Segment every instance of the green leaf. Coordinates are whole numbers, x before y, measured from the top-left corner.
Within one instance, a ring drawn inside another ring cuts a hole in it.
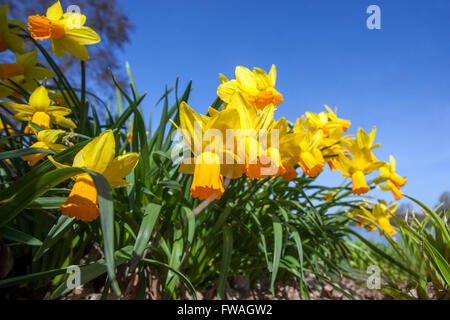
[[[28,207],[35,199],[45,194],[49,190],[66,180],[85,171],[81,168],[69,167],[67,168],[57,169],[36,177],[27,183],[15,193],[12,196],[7,202],[0,207],[0,227],[4,226],[18,214]]]
[[[134,255],[140,257],[148,245],[148,242],[152,234],[160,213],[162,207],[159,204],[151,203],[147,205],[145,210],[144,215],[137,237],[134,247]]]
[[[162,262],[156,260],[143,258],[142,261],[153,264],[161,266],[168,269],[169,270],[177,275],[187,286],[194,300],[197,300],[196,290],[195,289],[191,282],[187,277],[177,270],[170,266]]]
[[[101,259],[89,264],[80,266],[80,285],[82,285],[97,278],[106,272],[107,272],[107,268],[106,263],[104,259]],[[115,265],[120,266],[131,258],[132,246],[128,246],[116,251],[114,255]],[[51,294],[51,298],[54,299],[61,296],[66,294],[72,290],[72,289],[67,288],[67,284],[65,281]]]
[[[231,228],[226,228],[223,233],[223,247],[220,272],[218,287],[218,296],[217,294],[218,299],[225,299],[225,287],[227,279],[229,268],[230,266],[233,247],[233,233]]]
[[[0,229],[0,237],[13,241],[23,243],[32,246],[41,246],[42,242],[38,239],[30,235],[23,232],[7,226]]]
[[[52,151],[47,149],[41,148],[25,148],[27,149],[22,149],[9,151],[1,152],[0,155],[0,160],[17,158],[21,158],[21,157],[30,155],[35,154],[40,154],[38,153],[44,154],[48,154],[52,155],[56,153]]]
[[[54,226],[53,226],[44,240],[44,242],[34,256],[33,261],[37,260],[49,250],[53,245],[57,243],[60,238],[65,235],[65,234],[72,226],[75,221],[75,218],[71,218],[67,216],[61,215],[58,219]]]
[[[107,180],[100,174],[90,171],[88,172],[94,181],[98,194],[98,202],[100,213],[100,220],[103,236],[103,247],[105,256],[105,260],[108,276],[110,280],[112,288],[119,297],[121,294],[120,289],[116,280],[115,273],[114,246],[114,207],[111,189]]]
[[[278,272],[281,255],[283,235],[282,230],[282,226],[280,222],[275,220],[274,220],[273,224],[274,240],[274,249],[272,266],[271,285],[271,289],[273,296],[274,294],[274,285],[276,278]]]

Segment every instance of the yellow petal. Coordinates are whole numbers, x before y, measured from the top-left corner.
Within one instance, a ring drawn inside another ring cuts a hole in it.
[[[27,112],[17,112],[13,117],[14,119],[22,121],[30,121],[32,119],[33,113]]]
[[[123,186],[128,185],[128,184],[123,178],[127,176],[136,166],[139,160],[139,155],[135,153],[131,153],[119,156],[113,159],[103,174],[110,184],[111,188],[115,188]]]
[[[105,131],[96,138],[89,143],[81,150],[83,162],[84,166],[88,169],[94,171],[98,173],[103,174],[110,164],[114,158],[115,152],[115,141],[113,132],[110,130]],[[75,159],[74,161],[74,166],[79,166],[75,164]]]
[[[50,113],[55,114],[61,116],[66,116],[72,113],[71,109],[59,106],[50,106],[47,108],[47,112]]]
[[[56,57],[65,57],[66,53],[67,50],[65,48],[63,39],[53,39],[51,40],[52,50]]]
[[[52,144],[56,142],[60,136],[66,133],[64,130],[43,130],[39,132],[37,136],[38,140],[46,143],[47,144]]]
[[[92,29],[88,27],[79,27],[81,28],[68,29],[65,34],[66,38],[67,38],[80,45],[88,45],[97,43],[101,41],[101,39],[99,35]]]
[[[236,94],[237,90],[239,89],[239,85],[237,81],[235,80],[230,80],[232,81],[225,82],[218,86],[217,94],[220,98],[220,99],[226,103],[230,102],[234,94]]]
[[[53,20],[59,20],[63,15],[63,11],[60,3],[59,0],[47,9],[46,15],[48,19]]]
[[[40,86],[34,91],[30,97],[29,102],[30,105],[34,107],[37,111],[45,111],[46,109],[50,104],[50,100],[46,88],[42,86]]]
[[[274,87],[275,87],[277,75],[275,64],[274,66],[273,64],[269,73],[269,77],[271,81],[271,86]]]
[[[57,168],[60,169],[64,168],[68,168],[72,166],[62,164],[56,161],[53,157],[49,155],[48,158],[53,165]]]
[[[2,104],[16,111],[21,112],[28,113],[32,113],[34,112],[34,108],[28,105],[23,104],[19,104],[11,102],[2,102]]]
[[[64,45],[66,49],[70,54],[79,59],[83,61],[89,60],[89,55],[87,50],[85,46],[77,43],[66,38],[61,40],[64,41]]]
[[[267,88],[272,86],[271,81],[267,73],[263,70],[259,68],[254,68],[253,71],[254,74],[254,78],[257,84],[257,88],[260,90],[264,90]]]
[[[52,114],[53,119],[56,124],[62,127],[67,128],[74,129],[76,128],[76,124],[71,120],[58,115]]]
[[[194,150],[195,147],[202,147],[201,141],[203,134],[204,128],[202,126],[202,130],[195,130],[196,126],[198,129],[200,125],[202,125],[202,121],[198,114],[184,102],[182,102],[179,107],[180,113],[180,123],[181,129],[185,130],[190,134],[189,138],[183,130],[181,133],[185,142],[190,148],[194,153],[202,151],[200,150]]]
[[[241,85],[245,91],[248,91],[253,94],[253,93],[257,93],[257,84],[254,78],[254,76],[252,72],[247,68],[241,66],[237,66],[235,71],[237,80]]]

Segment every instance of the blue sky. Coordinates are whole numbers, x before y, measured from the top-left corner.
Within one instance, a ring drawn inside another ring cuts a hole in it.
[[[276,64],[278,73],[277,88],[284,96],[284,102],[278,109],[276,115],[294,121],[306,111],[321,112],[325,104],[333,108],[337,106],[339,117],[353,121],[349,133],[355,133],[360,126],[367,131],[377,125],[377,141],[383,146],[374,153],[382,160],[388,160],[390,153],[397,159],[397,171],[409,179],[404,192],[434,206],[441,192],[450,189],[450,148],[449,138],[450,102],[450,0],[420,1],[370,1],[358,0],[336,1],[170,1],[118,0],[136,26],[132,41],[121,57],[131,65],[139,91],[149,93],[143,105],[144,110],[149,113],[157,98],[163,93],[165,84],[172,86],[176,77],[180,77],[182,86],[192,79],[194,88],[189,103],[197,112],[205,112],[216,96],[219,72],[233,79],[235,66],[258,67],[268,70],[272,64]],[[369,30],[366,26],[366,7],[376,3],[381,9],[381,30]],[[326,173],[319,178],[320,183],[333,185],[341,181],[340,173]],[[384,193],[385,199],[392,200],[392,195]]]

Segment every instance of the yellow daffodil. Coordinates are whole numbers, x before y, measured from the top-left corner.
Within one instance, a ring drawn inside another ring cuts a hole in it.
[[[5,50],[10,50],[15,53],[25,53],[24,47],[26,47],[22,38],[16,34],[19,32],[14,28],[10,28],[8,23],[20,24],[20,22],[12,20],[8,20],[9,9],[7,4],[0,6],[0,52],[7,51]]]
[[[320,130],[324,136],[329,135],[331,130],[339,128],[343,130],[343,131],[347,131],[351,123],[350,121],[337,118],[337,109],[333,112],[329,107],[325,105],[326,110],[327,109],[328,113],[322,112],[318,114],[311,112],[306,112],[306,124],[308,128],[314,131],[316,130]]]
[[[387,163],[379,169],[381,175],[373,180],[377,184],[384,182],[386,182],[386,185],[379,185],[379,188],[385,191],[390,190],[394,196],[396,200],[398,200],[403,197],[403,192],[399,189],[407,183],[407,179],[403,178],[396,173],[395,174],[396,162],[393,156],[390,156],[390,163],[391,164]]]
[[[370,231],[374,231],[376,228],[376,226],[366,219],[363,218],[366,217],[376,222],[387,234],[391,236],[397,233],[390,223],[390,218],[392,218],[392,213],[397,209],[397,202],[389,206],[385,201],[380,201],[380,203],[375,204],[369,209],[362,205],[359,209],[354,210],[349,216],[357,219],[360,223],[360,227],[368,227]],[[380,229],[380,235],[383,235],[383,233]]]
[[[30,146],[30,148],[38,148],[49,149],[58,153],[68,148],[65,145],[56,143],[56,141],[63,135],[67,133],[63,130],[42,130],[36,136],[38,141]],[[42,159],[49,155],[45,153],[36,153],[38,154],[33,154],[21,157],[23,160],[28,162],[30,166],[33,166]]]
[[[298,163],[306,175],[311,177],[315,177],[323,171],[325,163],[322,152],[320,151],[319,146],[322,135],[320,131],[314,133],[306,128],[302,118],[299,118],[294,127],[294,131],[298,136],[298,143],[300,150]]]
[[[104,176],[108,182],[111,188],[117,188],[129,185],[123,178],[127,176],[137,165],[139,159],[139,155],[135,153],[131,153],[115,157],[115,139],[112,130],[107,130],[90,142],[75,156],[72,167],[82,167],[100,174]],[[89,174],[84,173],[75,177],[75,183],[66,201],[60,208],[62,214],[84,221],[91,221],[97,218],[99,213],[97,194],[97,190],[93,181]],[[48,157],[57,168],[69,167],[59,163],[57,163],[52,157]]]
[[[36,50],[29,52],[16,56],[16,63],[4,63],[0,64],[0,80],[5,80],[9,79],[16,80],[18,76],[23,76],[24,80],[27,81],[49,79],[54,77],[54,73],[44,67],[36,66],[38,62],[38,52]]]
[[[50,105],[50,100],[47,89],[45,87],[41,86],[34,91],[30,97],[29,101],[29,105],[13,103],[11,102],[4,102],[4,105],[19,112],[14,115],[15,120],[30,121],[40,126],[44,129],[50,129],[52,124],[55,124],[65,128],[77,128],[73,121],[64,117],[71,113],[70,109],[63,107]],[[31,128],[26,131],[30,132]]]
[[[376,127],[374,127],[368,135],[362,128],[358,128],[356,139],[343,139],[340,144],[345,147],[350,153],[354,154],[359,153],[363,153],[366,157],[370,158],[375,161],[378,161],[374,154],[372,152],[373,149],[380,147],[379,143],[374,144],[374,142],[376,131]]]
[[[239,114],[241,127],[240,128],[244,134],[238,138],[237,150],[238,158],[243,160],[242,170],[250,179],[259,179],[284,173],[281,170],[281,156],[279,150],[279,145],[274,144],[275,141],[272,142],[272,129],[278,130],[278,138],[280,138],[280,133],[286,129],[281,130],[277,126],[281,124],[274,121],[274,116],[275,106],[271,104],[265,107],[262,111],[259,116],[254,108],[244,97],[242,93],[238,92],[232,97],[226,108],[228,110],[233,109],[237,110]]]
[[[352,192],[358,195],[369,192],[370,188],[367,184],[364,176],[368,174],[384,165],[384,163],[377,160],[370,150],[378,145],[372,146],[375,134],[375,127],[369,137],[362,129],[358,130],[356,140],[349,141],[345,144],[347,149],[351,152],[351,158],[349,158],[345,155],[341,153],[339,156],[338,161],[333,161],[334,166],[346,177],[352,178]]]
[[[64,13],[59,0],[47,10],[46,16],[35,15],[28,17],[28,25],[32,38],[42,40],[51,38],[52,49],[54,54],[59,57],[64,57],[67,51],[80,60],[89,60],[89,55],[85,45],[89,45],[97,43],[101,40],[99,36],[95,31],[88,27],[84,26],[86,20],[85,16],[79,13]]]
[[[209,111],[210,116],[200,116],[184,102],[182,102],[179,109],[180,115],[180,128],[177,127],[181,134],[185,143],[190,149],[195,158],[186,158],[181,162],[179,170],[181,173],[194,175],[191,187],[191,195],[201,200],[210,199],[219,199],[224,192],[223,181],[223,176],[233,179],[243,176],[239,163],[227,163],[227,158],[230,154],[234,162],[236,155],[226,150],[226,144],[222,143],[226,136],[227,129],[237,129],[240,127],[239,116],[236,110],[230,109],[225,109],[220,111],[210,108]],[[208,133],[214,132],[219,135],[217,141],[214,136],[207,137]]]
[[[240,66],[236,67],[235,73],[237,78],[229,81],[224,75],[220,74],[221,83],[217,91],[218,95],[225,103],[229,103],[231,99],[237,92],[241,92],[249,103],[259,111],[261,111],[267,106],[271,104],[278,107],[283,101],[283,96],[275,89],[276,77],[276,67],[273,65],[268,75],[264,70],[255,67],[252,72],[247,68]]]

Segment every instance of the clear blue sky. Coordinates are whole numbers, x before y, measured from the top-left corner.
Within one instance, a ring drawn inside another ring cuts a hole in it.
[[[149,92],[143,106],[148,114],[167,83],[171,87],[176,77],[180,77],[182,87],[192,78],[194,88],[189,103],[197,112],[204,112],[215,99],[219,72],[233,79],[235,66],[242,65],[251,68],[255,66],[268,70],[272,64],[276,64],[278,73],[277,88],[284,96],[285,101],[278,109],[276,115],[294,121],[306,111],[321,112],[325,104],[331,107],[338,107],[338,116],[353,121],[349,132],[354,134],[359,126],[368,131],[377,125],[377,141],[383,145],[375,154],[382,160],[387,160],[391,153],[397,160],[397,171],[409,179],[404,192],[434,206],[441,191],[450,190],[450,58],[450,0],[418,1],[368,1],[362,0],[330,1],[169,1],[119,0],[136,27],[135,33],[123,56],[131,65],[140,92]],[[381,7],[381,30],[367,30],[366,25],[366,9],[371,3]],[[341,180],[338,172],[326,173],[319,180],[324,183],[333,184]],[[386,199],[393,199],[389,192]]]

